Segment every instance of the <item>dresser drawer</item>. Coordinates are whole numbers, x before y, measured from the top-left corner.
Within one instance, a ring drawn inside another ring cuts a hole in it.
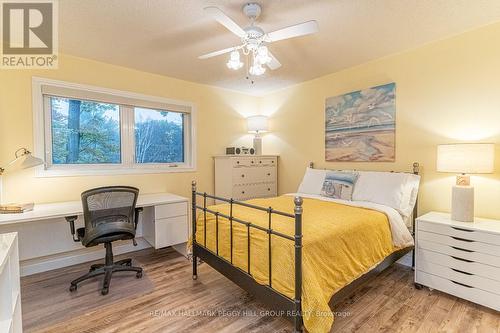
[[[187,215],[187,202],[178,202],[180,203],[175,203],[155,206],[155,219],[162,219],[166,218],[179,216],[183,215]]]
[[[500,256],[500,246],[490,244],[464,238],[453,236],[451,236],[423,231],[420,230],[418,233],[418,240],[425,240],[451,246],[456,248],[479,252],[496,256]]]
[[[276,183],[269,183],[265,184],[256,184],[236,186],[234,188],[232,197],[237,200],[245,200],[262,197],[273,197],[277,195],[277,187]]]
[[[431,288],[437,289],[448,293],[491,308],[500,311],[500,295],[485,291],[474,287],[462,285],[445,278],[418,270],[416,270],[416,282]]]
[[[486,278],[470,273],[463,271],[465,270],[459,269],[451,268],[426,261],[419,257],[418,262],[418,270],[431,274],[435,275],[472,287],[480,289],[486,291],[494,293],[500,296],[500,281]]]
[[[462,249],[455,247],[421,239],[420,236],[420,231],[417,238],[417,249],[422,249],[440,253],[456,257],[460,259],[463,259],[481,263],[498,267],[500,267],[500,257],[492,255],[474,251]]]
[[[232,177],[234,185],[250,184],[272,182],[276,181],[276,167],[264,167],[234,168]]]
[[[261,157],[256,159],[256,164],[262,166],[276,166],[276,162],[277,160],[278,159],[270,157],[272,158]]]
[[[416,267],[419,268],[421,262],[428,262],[440,265],[470,273],[490,279],[500,281],[500,267],[497,267],[468,260],[462,259],[444,254],[430,251],[418,248],[416,258]]]
[[[258,163],[256,158],[252,157],[247,157],[243,158],[234,158],[232,159],[232,163],[233,167],[237,168],[240,167],[250,167],[257,166]]]
[[[455,237],[477,241],[490,244],[500,244],[500,235],[486,232],[465,227],[456,227],[448,225],[437,223],[433,223],[422,220],[417,220],[417,229],[420,230]]]

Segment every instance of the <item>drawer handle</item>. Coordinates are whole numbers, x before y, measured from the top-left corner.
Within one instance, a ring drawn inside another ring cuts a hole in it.
[[[245,191],[242,191],[242,194],[245,194]]]
[[[259,163],[262,163],[262,161],[259,161]]]
[[[450,281],[458,285],[463,286],[469,288],[473,288],[473,287],[462,283],[451,280]]]
[[[474,251],[465,249],[453,246],[451,246],[452,248],[458,250],[471,253],[474,252],[476,251]]]
[[[453,271],[467,275],[474,275],[474,274],[463,271],[457,269],[451,268]]]
[[[466,232],[474,232],[474,230],[467,229],[456,227],[452,227],[453,229]]]
[[[269,191],[272,189],[268,188],[268,192]]]
[[[255,161],[251,161],[252,165],[254,162]]]
[[[240,161],[237,161],[237,164],[240,164]]]
[[[270,176],[272,174],[268,173],[267,172],[267,176]]]
[[[243,174],[240,176],[243,178],[246,176]]]
[[[456,240],[467,242],[474,242],[474,240],[467,239],[456,237],[451,236],[451,238],[455,239]]]
[[[475,262],[474,261],[461,258],[453,256],[451,256],[452,258],[457,260],[469,263]]]

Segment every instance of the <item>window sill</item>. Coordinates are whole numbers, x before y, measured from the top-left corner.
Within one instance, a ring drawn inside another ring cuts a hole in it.
[[[112,167],[104,169],[91,169],[63,168],[40,169],[36,170],[35,177],[40,178],[62,177],[85,176],[100,176],[123,175],[157,174],[175,173],[196,172],[196,167],[166,167],[146,168],[148,167],[134,168]]]

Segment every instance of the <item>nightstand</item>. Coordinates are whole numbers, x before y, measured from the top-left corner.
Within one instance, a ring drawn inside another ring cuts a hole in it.
[[[416,221],[416,252],[415,275],[415,285],[418,290],[423,286],[439,290],[484,306],[500,311],[500,221],[480,218],[476,218],[474,223],[460,222],[451,220],[450,214],[432,212],[419,217]]]

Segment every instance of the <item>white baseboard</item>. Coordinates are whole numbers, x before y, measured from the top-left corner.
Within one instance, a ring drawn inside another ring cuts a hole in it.
[[[37,258],[20,261],[20,275],[25,276],[60,268],[95,260],[103,259],[105,255],[105,249],[101,246],[94,246],[96,247],[84,248],[73,251],[66,252],[54,255]],[[113,251],[115,255],[141,250],[152,246],[142,237],[136,239],[138,245],[134,247],[131,241],[124,241],[113,246]]]

